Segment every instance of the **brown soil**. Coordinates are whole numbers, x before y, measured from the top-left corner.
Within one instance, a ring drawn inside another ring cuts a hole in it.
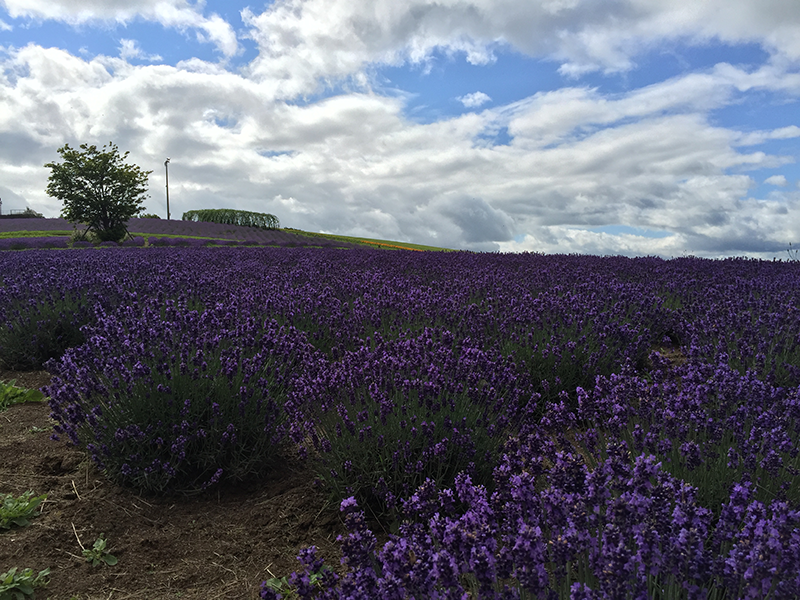
[[[307,465],[293,458],[265,480],[247,487],[223,488],[195,498],[148,498],[108,482],[80,449],[50,439],[53,425],[46,402],[15,405],[0,414],[0,496],[10,493],[16,497],[31,489],[36,495],[48,494],[39,514],[29,526],[0,531],[0,573],[13,568],[50,569],[50,584],[36,592],[36,598],[57,600],[194,599],[257,599],[262,580],[283,576],[299,568],[296,555],[305,546],[316,545],[328,565],[337,569],[340,555],[336,537],[345,532],[337,510],[314,485],[314,478]],[[80,544],[89,549],[102,534],[108,542],[107,550],[119,560],[115,566],[91,566],[82,556]],[[0,382],[15,379],[19,387],[38,388],[49,383],[48,373],[0,372]]]

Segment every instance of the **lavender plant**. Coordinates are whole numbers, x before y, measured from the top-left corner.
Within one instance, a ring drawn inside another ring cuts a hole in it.
[[[81,344],[84,338],[80,328],[91,319],[91,308],[86,295],[79,292],[61,292],[57,291],[42,292],[37,297],[12,301],[5,305],[2,311],[4,319],[0,327],[0,364],[8,369],[25,370],[39,369],[48,360],[62,355],[66,349]]]
[[[624,438],[636,452],[654,454],[662,459],[664,468],[677,477],[696,486],[700,502],[718,515],[733,487],[748,482],[755,486],[754,499],[766,503],[782,499],[800,508],[800,389],[776,388],[762,381],[752,371],[743,375],[723,362],[716,366],[692,361],[676,368],[655,358],[654,381],[649,382],[629,372],[607,378],[599,378],[596,387],[588,392],[580,390],[580,414],[595,438]]]
[[[221,480],[240,481],[262,474],[280,450],[286,427],[283,402],[294,368],[302,362],[306,346],[301,334],[280,327],[273,321],[258,321],[219,305],[201,312],[188,309],[184,303],[169,301],[163,308],[156,301],[124,308],[114,316],[104,316],[87,331],[87,344],[68,351],[61,361],[47,363],[54,376],[48,391],[57,435],[65,435],[71,443],[84,448],[111,479],[144,491],[159,493],[177,492],[190,493],[207,488]]]
[[[534,434],[507,453],[497,473],[498,487],[493,495],[461,474],[452,487],[440,488],[430,480],[404,503],[406,514],[417,516],[402,523],[398,533],[380,548],[354,498],[345,499],[340,506],[350,533],[340,538],[346,573],[322,590],[305,587],[300,599],[431,598],[608,598],[704,599],[743,598],[795,598],[800,591],[800,513],[779,502],[766,506],[750,499],[748,488],[736,488],[715,529],[709,511],[697,503],[696,489],[667,474],[653,456],[631,457],[625,443],[606,446],[605,459],[590,471],[580,455],[556,450],[548,438]],[[295,580],[309,577],[308,560]],[[261,598],[274,598],[264,585]]]
[[[307,447],[340,499],[347,498],[354,538],[343,539],[348,571],[336,582],[310,591],[301,572],[291,588],[321,597],[513,597],[795,598],[798,542],[797,429],[800,378],[797,312],[800,272],[795,263],[607,258],[570,256],[407,253],[266,248],[171,248],[70,252],[33,250],[5,254],[0,265],[0,323],[8,323],[9,307],[35,305],[50,294],[86,293],[92,311],[85,344],[55,362],[57,396],[52,403],[63,436],[83,445],[123,483],[166,490],[200,489],[225,465],[222,477],[259,452],[271,398],[280,407],[287,396],[291,422],[277,418],[276,439],[286,430]],[[392,545],[378,548],[354,502],[368,510],[392,512],[398,523]],[[261,243],[292,243],[297,237],[252,238]],[[227,426],[246,417],[253,427],[231,432]],[[669,346],[669,357],[647,352]]]
[[[295,421],[305,425],[295,430],[295,440],[310,439],[317,454],[318,474],[338,500],[353,495],[372,507],[378,515],[397,509],[398,499],[406,496],[429,477],[443,484],[452,483],[459,472],[468,471],[476,481],[489,484],[499,450],[505,439],[525,418],[530,398],[510,363],[497,356],[490,356],[464,342],[458,343],[447,330],[425,330],[421,335],[385,342],[379,338],[355,352],[347,352],[339,361],[319,363],[312,376],[299,376],[291,405]]]

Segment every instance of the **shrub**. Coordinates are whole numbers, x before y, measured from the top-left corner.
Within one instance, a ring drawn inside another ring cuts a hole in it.
[[[760,380],[753,372],[742,374],[724,363],[713,365],[690,361],[678,367],[656,362],[652,384],[631,373],[599,378],[593,390],[580,392],[581,421],[594,424],[601,437],[611,436],[624,438],[635,452],[656,455],[671,474],[697,487],[699,501],[718,515],[734,486],[748,481],[757,482],[752,498],[765,503],[777,498],[797,503],[800,499],[800,389],[777,388]]]
[[[753,501],[749,487],[736,486],[715,525],[708,510],[697,502],[696,489],[665,472],[655,456],[630,457],[625,444],[611,444],[602,451],[606,458],[589,470],[580,455],[567,452],[538,452],[549,446],[546,438],[526,444],[533,454],[509,452],[498,472],[498,490],[492,494],[461,474],[452,487],[443,489],[428,481],[403,505],[408,518],[381,548],[368,526],[365,513],[351,497],[340,504],[350,534],[338,538],[347,570],[341,578],[327,577],[324,586],[296,586],[299,599],[446,598],[542,598],[565,600],[599,598],[651,598],[685,600],[696,598],[797,598],[800,593],[800,512],[783,502],[764,503]],[[314,573],[325,573],[325,564],[314,557],[314,547],[299,553],[304,569],[287,577],[289,582],[309,582]],[[276,592],[263,582],[261,598],[276,599]],[[516,462],[521,459],[527,468],[519,469]]]
[[[489,484],[499,448],[509,434],[525,416],[525,387],[518,381],[511,364],[464,343],[458,343],[448,331],[426,329],[421,335],[384,342],[377,337],[373,346],[346,353],[340,361],[322,363],[313,377],[298,377],[292,405],[298,422],[305,421],[305,430],[294,432],[298,441],[307,435],[318,455],[318,474],[338,500],[354,495],[380,513],[395,510],[398,499],[407,495],[428,478],[445,485],[452,483],[459,472],[468,471],[477,482]]]
[[[307,347],[298,331],[279,327],[274,320],[260,321],[241,314],[234,315],[223,305],[199,312],[168,300],[163,310],[157,301],[141,307],[130,305],[87,329],[87,344],[67,352],[61,361],[47,364],[55,378],[46,391],[50,394],[56,433],[64,435],[74,444],[84,448],[111,479],[147,492],[197,492],[223,480],[240,481],[262,474],[278,452],[285,433],[284,398],[294,369],[302,360]]]
[[[84,338],[80,328],[91,319],[91,310],[85,293],[52,291],[35,298],[20,297],[11,299],[9,305],[5,307],[4,321],[0,326],[0,364],[9,369],[27,370],[40,369],[47,360],[61,356],[66,349],[83,343]]]
[[[57,237],[44,237],[33,240],[34,247],[47,249],[54,248],[67,248],[69,244],[69,238],[62,236]]]
[[[145,237],[138,236],[132,239],[128,238],[119,245],[129,247],[143,247],[145,244]]]

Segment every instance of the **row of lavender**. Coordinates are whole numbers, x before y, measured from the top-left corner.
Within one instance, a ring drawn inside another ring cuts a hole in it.
[[[291,441],[307,452],[327,486],[339,498],[353,532],[342,544],[349,569],[340,579],[323,569],[310,550],[302,554],[307,569],[292,578],[301,597],[384,598],[486,597],[663,598],[790,598],[800,596],[800,532],[798,458],[800,330],[796,313],[799,268],[789,263],[540,256],[257,249],[155,249],[151,252],[111,249],[92,253],[27,252],[11,255],[0,270],[0,360],[45,361],[56,376],[49,391],[58,434],[86,448],[111,478],[144,491],[190,491],[263,473]],[[397,524],[399,531],[384,548],[377,548],[358,506]],[[312,576],[322,572],[324,585],[310,585]]]
[[[321,238],[316,239],[290,234],[282,235],[280,231],[271,236],[269,231],[262,234],[249,235],[249,239],[215,239],[172,237],[155,237],[147,239],[141,236],[132,237],[118,243],[111,241],[94,244],[88,241],[72,241],[64,236],[43,236],[0,239],[0,251],[10,250],[53,249],[77,249],[115,247],[186,247],[197,248],[211,246],[272,246],[284,248],[304,247],[345,249],[355,247],[356,244]]]
[[[133,237],[123,242],[123,246],[144,246],[147,239],[151,245],[173,245],[199,247],[213,243],[219,245],[264,245],[288,247],[303,246],[351,248],[355,245],[348,242],[334,241],[324,238],[315,238],[283,230],[266,230],[254,227],[245,227],[203,222],[165,220],[146,218],[133,218],[128,221],[127,226]],[[24,237],[0,239],[0,250],[41,249],[75,247],[88,247],[87,243],[72,244],[68,238],[63,235],[56,236]],[[63,219],[11,219],[0,221],[0,233],[8,233],[30,231],[55,232],[73,231],[73,224]],[[172,238],[167,236],[188,236],[184,238]],[[111,241],[102,245],[116,245]]]

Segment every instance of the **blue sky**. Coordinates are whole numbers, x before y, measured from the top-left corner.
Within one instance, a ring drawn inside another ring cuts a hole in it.
[[[147,210],[166,217],[164,159],[170,157],[170,208],[174,219],[192,208],[227,207],[273,213],[288,227],[476,250],[679,256],[785,256],[789,242],[800,244],[800,4],[775,0],[617,0],[598,3],[592,0],[288,0],[269,3],[169,0],[0,0],[0,193],[4,211],[29,207],[55,218],[61,202],[46,195],[47,162],[56,160],[59,146],[114,142],[151,175]]]

